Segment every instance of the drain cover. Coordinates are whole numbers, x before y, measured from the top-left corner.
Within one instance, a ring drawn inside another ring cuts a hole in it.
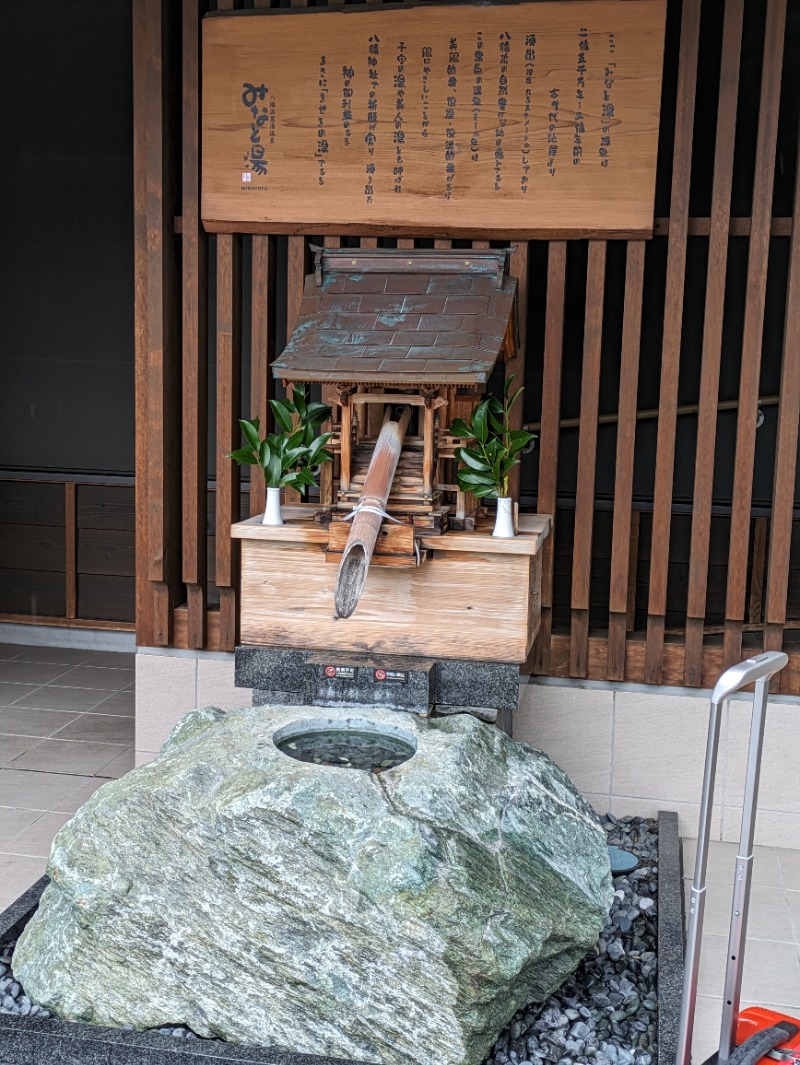
[[[611,868],[611,872],[613,876],[629,873],[636,869],[640,864],[640,860],[633,853],[621,849],[615,846],[609,846],[608,850]]]

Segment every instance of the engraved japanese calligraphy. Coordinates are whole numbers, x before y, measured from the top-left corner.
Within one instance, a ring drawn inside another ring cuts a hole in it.
[[[400,231],[465,233],[488,229],[512,236],[609,234],[647,237],[651,234],[666,0],[549,0],[523,3],[443,4],[413,7],[233,11],[204,19],[203,76],[203,217],[208,230],[345,232],[348,226],[373,226]]]

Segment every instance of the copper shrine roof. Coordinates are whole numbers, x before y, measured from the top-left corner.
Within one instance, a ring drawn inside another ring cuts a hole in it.
[[[402,249],[315,249],[315,273],[306,277],[299,321],[280,357],[273,364],[274,377],[290,380],[331,382],[458,383],[486,383],[505,342],[515,344],[517,280],[508,276],[508,251]]]

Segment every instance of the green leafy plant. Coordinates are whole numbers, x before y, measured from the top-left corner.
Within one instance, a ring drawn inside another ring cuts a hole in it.
[[[252,420],[240,419],[239,423],[247,445],[226,456],[241,464],[259,466],[268,488],[288,487],[303,492],[305,487],[317,485],[312,470],[333,457],[324,447],[333,434],[327,432],[315,437],[315,432],[331,415],[330,407],[320,402],[306,402],[305,390],[295,387],[291,399],[269,401],[275,421],[282,431],[268,434],[262,439],[258,416]]]
[[[462,490],[481,498],[507,497],[509,493],[509,474],[512,468],[520,462],[519,454],[536,435],[527,431],[510,427],[510,415],[513,407],[523,391],[523,387],[511,392],[515,375],[510,375],[505,382],[503,401],[490,397],[482,401],[475,409],[469,423],[458,418],[453,421],[449,431],[453,436],[471,439],[475,443],[456,448],[456,456],[463,465],[457,471],[457,479]]]

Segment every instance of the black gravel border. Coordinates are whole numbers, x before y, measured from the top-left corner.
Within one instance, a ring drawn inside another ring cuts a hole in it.
[[[4,1065],[140,1065],[237,1063],[241,1065],[370,1065],[363,1062],[253,1047],[242,1047],[213,1040],[172,1040],[157,1032],[134,1032],[71,1023],[55,1018],[23,1017],[0,1013],[0,1062]],[[682,986],[684,941],[682,859],[676,813],[660,812],[658,819],[659,887],[658,946],[658,1044],[655,1065],[670,1065],[674,1062]],[[48,880],[45,875],[0,914],[0,944],[18,937],[35,911]]]

